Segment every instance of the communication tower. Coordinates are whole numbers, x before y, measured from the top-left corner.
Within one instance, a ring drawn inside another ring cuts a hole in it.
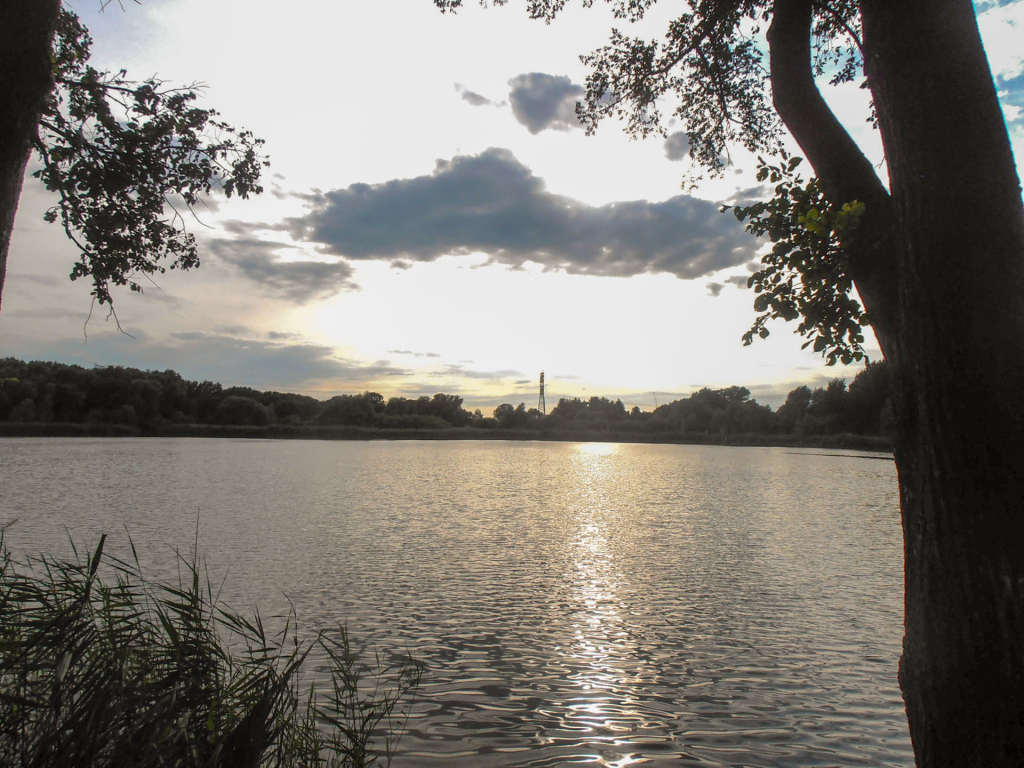
[[[543,415],[546,416],[545,385],[545,376],[543,370],[540,374],[538,408]]]

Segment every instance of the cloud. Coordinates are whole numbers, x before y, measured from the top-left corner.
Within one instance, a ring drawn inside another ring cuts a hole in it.
[[[520,75],[509,80],[510,90],[509,98],[514,117],[534,135],[546,129],[565,131],[581,127],[576,117],[575,108],[576,103],[584,93],[584,89],[572,83],[568,77],[535,72]]]
[[[459,83],[455,83],[455,90],[460,94],[462,99],[471,105],[476,107],[483,106],[501,106],[493,101],[481,95],[469,90]]]
[[[77,310],[66,308],[49,307],[43,308],[23,308],[19,307],[9,311],[5,306],[4,313],[10,312],[13,317],[37,320],[76,320],[80,322],[84,322],[88,315],[87,311],[81,309]]]
[[[460,365],[449,364],[444,366],[438,373],[439,376],[454,376],[480,380],[501,380],[518,378],[524,375],[521,371],[507,369],[491,371],[476,371],[467,369]]]
[[[774,195],[774,188],[770,185],[764,184],[738,190],[727,199],[726,203],[733,206],[746,207],[755,203],[771,199]]]
[[[748,275],[737,275],[724,278],[722,282],[709,282],[707,286],[709,294],[714,297],[719,296],[726,285],[733,285],[739,288],[747,288]]]
[[[441,354],[430,352],[425,353],[406,350],[388,350],[388,354],[404,355],[413,356],[419,358],[439,358]]]
[[[323,345],[304,342],[285,343],[254,338],[247,339],[202,332],[172,333],[171,338],[180,345],[177,352],[170,355],[177,358],[187,357],[189,367],[201,367],[214,373],[215,380],[237,382],[259,387],[273,386],[278,382],[294,382],[299,385],[312,379],[346,382],[359,382],[380,377],[406,376],[407,372],[386,361],[363,363],[338,357],[333,348]]]
[[[277,256],[278,252],[290,247],[279,243],[246,238],[230,240],[220,239],[211,242],[210,247],[222,260],[239,268],[245,276],[271,292],[301,304],[317,299],[327,298],[343,290],[359,290],[354,281],[352,267],[344,261],[284,261]]]
[[[136,332],[133,340],[106,329],[90,335],[87,346],[77,339],[62,339],[51,345],[34,344],[31,351],[12,349],[11,354],[40,359],[56,359],[89,367],[93,365],[119,365],[151,370],[174,369],[187,379],[216,381],[228,386],[238,385],[297,392],[360,391],[367,386],[382,379],[400,381],[409,375],[408,371],[385,360],[363,362],[340,357],[332,347],[301,341],[273,341],[253,335],[246,337],[210,332],[181,332],[159,339],[143,332]]]
[[[1020,44],[1020,37],[1024,22],[1024,2],[996,3],[988,2],[985,7],[979,7],[980,12],[977,18],[978,25],[985,44],[986,51],[993,74],[999,83],[1016,80],[1024,73],[1024,52]]]
[[[34,273],[20,273],[12,272],[7,275],[7,284],[10,286],[19,282],[30,282],[47,287],[65,284],[68,280],[62,276],[33,274]]]
[[[670,134],[667,138],[664,143],[665,156],[671,161],[682,161],[689,155],[690,147],[690,143],[688,136],[685,132],[680,131]]]
[[[758,241],[746,234],[734,217],[720,214],[716,204],[684,195],[663,202],[629,201],[596,207],[546,191],[544,183],[507,150],[491,148],[476,156],[458,156],[449,161],[438,161],[433,174],[372,185],[357,184],[309,199],[310,212],[283,224],[295,239],[318,243],[321,251],[354,260],[408,261],[430,262],[446,254],[462,255],[479,252],[489,255],[490,262],[518,268],[528,261],[568,273],[609,276],[665,273],[692,279],[751,260],[757,249]],[[249,267],[255,273],[264,269],[262,260]]]

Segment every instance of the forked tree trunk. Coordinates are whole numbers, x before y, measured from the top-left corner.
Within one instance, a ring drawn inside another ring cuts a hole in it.
[[[905,635],[900,677],[916,759],[921,768],[1006,768],[1024,765],[1024,209],[1007,131],[981,41],[972,0],[861,0],[865,69],[877,110],[890,178],[889,195],[873,190],[861,157],[818,95],[811,73],[809,40],[812,0],[776,0],[770,33],[773,94],[778,111],[814,167],[832,203],[865,200],[865,238],[852,242],[851,270],[887,357],[895,364],[896,446],[905,542]]]
[[[9,246],[26,166],[42,109],[53,84],[53,68],[50,56],[52,40],[60,10],[60,0],[4,0],[0,5],[0,301],[3,293]]]
[[[896,447],[905,540],[906,630],[900,676],[918,766],[1024,766],[1024,212],[1012,151],[970,0],[863,0],[862,5],[867,74],[877,108],[889,169],[896,225],[899,298],[897,437]]]

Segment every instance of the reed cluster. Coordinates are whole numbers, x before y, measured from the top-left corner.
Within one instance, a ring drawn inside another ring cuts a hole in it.
[[[15,562],[0,533],[0,766],[24,768],[133,766],[171,768],[360,767],[391,759],[421,673],[409,655],[385,666],[377,655],[369,666],[354,651],[344,626],[301,641],[292,610],[280,631],[268,632],[257,611],[249,618],[219,605],[208,579],[201,578],[197,557],[179,557],[179,584],[151,583],[142,577],[137,557],[131,563],[103,553],[105,536],[90,557],[66,560],[44,557]],[[314,658],[326,667],[319,686],[302,682],[303,663]]]

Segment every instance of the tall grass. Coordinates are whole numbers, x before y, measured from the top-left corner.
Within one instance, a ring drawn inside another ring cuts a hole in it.
[[[84,564],[76,551],[74,559],[35,558],[16,563],[7,548],[0,528],[0,766],[24,768],[128,766],[190,768],[254,768],[266,766],[332,768],[368,766],[391,759],[420,676],[418,667],[408,655],[395,664],[366,666],[353,650],[344,626],[301,642],[292,612],[281,631],[269,634],[257,612],[249,618],[219,605],[207,580],[201,579],[196,557],[180,558],[179,584],[147,582],[138,565],[104,554],[105,536]],[[325,693],[302,681],[303,662],[312,657],[326,657],[330,680]]]

